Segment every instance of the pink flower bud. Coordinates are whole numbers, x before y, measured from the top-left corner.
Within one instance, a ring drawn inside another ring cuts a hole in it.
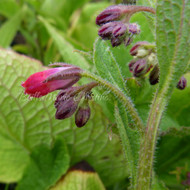
[[[187,81],[183,75],[180,79],[180,80],[177,85],[177,88],[181,90],[185,89],[185,88],[187,85]]]
[[[146,59],[141,59],[137,60],[133,67],[133,75],[136,77],[140,77],[147,73],[147,72],[149,69],[149,67],[148,67]]]
[[[79,107],[79,108],[75,115],[75,123],[77,127],[82,127],[86,124],[90,117],[91,111],[89,105],[84,106],[86,107]]]
[[[111,21],[119,20],[123,15],[123,11],[122,6],[118,5],[112,5],[114,6],[110,6],[107,8],[97,16],[96,20],[96,24],[99,25],[101,25]]]
[[[114,37],[117,38],[125,35],[126,34],[127,26],[121,22],[118,22],[118,23],[114,28],[112,32]]]
[[[131,72],[133,72],[134,66],[136,62],[136,60],[131,60],[129,64],[128,65],[130,73]]]
[[[60,89],[65,89],[72,86],[74,84],[80,79],[80,73],[83,71],[79,68],[74,66],[69,65],[64,67],[59,67],[50,69],[40,72],[35,73],[30,76],[26,81],[22,83],[22,85],[25,89],[25,93],[30,95],[30,96],[39,98],[40,97],[46,95],[51,92]]]
[[[106,40],[107,39],[111,39],[112,35],[112,32],[115,26],[118,26],[116,25],[120,22],[110,22],[105,24],[99,29],[98,34],[101,38],[102,36],[102,39]]]

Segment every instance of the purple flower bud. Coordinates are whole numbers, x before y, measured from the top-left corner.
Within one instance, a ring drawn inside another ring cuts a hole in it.
[[[129,23],[128,30],[129,33],[134,35],[135,34],[139,34],[140,32],[140,28],[138,24],[134,23],[130,24]]]
[[[157,64],[150,73],[149,77],[149,81],[151,85],[154,85],[158,83],[159,81],[159,68]]]
[[[137,42],[136,44],[133,44],[135,45],[131,48],[130,53],[132,56],[136,56],[140,48],[143,48],[144,45],[147,45],[151,43],[144,41],[139,41],[141,42]]]
[[[112,5],[114,6],[110,6],[107,8],[97,16],[96,20],[96,24],[99,25],[101,25],[111,21],[119,20],[123,15],[123,11],[122,6],[118,5]]]
[[[147,73],[147,72],[149,69],[149,67],[148,67],[146,59],[141,59],[137,60],[133,67],[134,67],[133,71],[133,75],[136,77],[140,77]]]
[[[131,72],[133,72],[134,66],[136,62],[136,60],[131,60],[129,64],[128,65],[130,73]]]
[[[58,101],[56,105],[55,105],[57,109],[55,116],[56,119],[64,119],[72,116],[77,109],[78,105],[78,101],[75,101],[73,97],[71,97],[67,99],[62,101],[59,101],[59,104]]]
[[[105,24],[99,29],[98,34],[101,38],[102,36],[102,39],[106,40],[107,39],[111,39],[112,35],[112,32],[115,26],[117,26],[117,24],[121,23],[119,22],[110,22]]]
[[[82,127],[86,124],[90,117],[91,111],[89,105],[88,105],[84,107],[79,107],[79,108],[75,115],[75,123],[77,127]]]
[[[123,41],[123,39],[121,38],[114,38],[114,36],[111,40],[112,47],[115,47],[120,45]]]
[[[150,12],[154,14],[155,14],[155,10],[153,8],[149,7],[142,6],[124,5],[112,5],[114,6],[110,6],[103,11],[97,16],[96,20],[96,24],[99,25],[105,24],[105,23],[121,19],[124,16],[126,16],[125,20],[127,24],[129,22],[130,18],[133,14],[137,12],[144,11]]]
[[[123,36],[126,34],[127,26],[121,22],[118,22],[118,23],[114,28],[112,32],[113,36],[116,38]]]
[[[190,179],[190,172],[187,172],[186,177],[187,175],[187,179]]]
[[[183,75],[180,79],[180,80],[177,85],[177,88],[181,90],[185,89],[185,88],[187,85],[187,81]]]

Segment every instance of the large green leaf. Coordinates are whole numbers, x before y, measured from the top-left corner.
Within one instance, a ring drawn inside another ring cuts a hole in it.
[[[51,148],[46,145],[41,145],[37,147],[32,151],[31,156],[31,160],[29,164],[24,173],[23,177],[19,183],[16,189],[19,190],[45,190],[50,188],[50,186],[53,186],[62,175],[66,173],[66,172],[69,167],[69,162],[70,160],[65,142],[62,140],[57,140],[53,146],[53,148]]]
[[[29,161],[31,151],[41,144],[45,144],[50,146],[54,144],[54,139],[58,136],[65,139],[65,142],[68,144],[71,157],[71,165],[82,160],[87,160],[100,175],[101,178],[106,185],[112,184],[116,181],[124,178],[128,175],[125,167],[123,164],[123,154],[121,153],[122,149],[118,137],[112,134],[112,141],[109,140],[107,131],[108,121],[99,106],[93,102],[91,118],[86,126],[82,128],[77,128],[72,119],[68,119],[61,121],[54,118],[55,111],[54,102],[57,92],[49,94],[49,95],[39,99],[31,99],[22,92],[21,82],[26,80],[27,77],[36,72],[45,69],[38,61],[12,52],[1,49],[0,54],[0,90],[1,94],[0,105],[0,182],[15,182],[21,179],[25,168]]]
[[[115,85],[122,90],[126,90],[123,76],[119,66],[110,48],[105,41],[101,39],[97,39],[94,45],[94,63],[99,74],[102,78],[110,82],[114,85]]]
[[[184,73],[187,67],[190,56],[189,52],[190,50],[190,24],[189,20],[190,16],[190,1],[186,0],[158,0],[157,3],[156,17],[157,21],[156,28],[156,38],[157,52],[160,69],[160,79],[159,83],[160,85],[160,89],[164,88],[167,89],[166,95],[171,95],[171,90],[175,87],[179,79]]]

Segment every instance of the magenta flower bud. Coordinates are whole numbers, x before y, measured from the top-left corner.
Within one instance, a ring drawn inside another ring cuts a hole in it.
[[[107,39],[111,39],[112,35],[112,32],[115,26],[118,26],[116,25],[120,22],[110,22],[105,24],[99,29],[98,34],[101,38],[102,36],[102,39],[106,40]]]
[[[128,30],[129,33],[134,35],[135,34],[139,34],[140,32],[140,28],[138,24],[134,23],[130,24],[129,23]]]
[[[122,45],[123,39],[121,38],[114,38],[114,36],[111,40],[112,47],[115,47],[120,45],[121,43]]]
[[[113,21],[122,19],[122,17],[126,16],[125,21],[127,23],[129,22],[130,18],[134,13],[142,11],[150,12],[154,14],[155,14],[155,10],[153,8],[149,7],[142,6],[124,5],[112,5],[114,6],[110,6],[103,11],[97,16],[96,20],[96,24],[99,25],[105,24],[105,23]]]
[[[79,108],[75,115],[75,123],[77,127],[83,127],[88,121],[90,117],[91,111],[89,105],[87,105],[83,107],[79,107]]]
[[[180,80],[177,85],[177,88],[181,90],[185,89],[185,88],[187,85],[187,81],[183,75],[180,79]]]
[[[112,5],[114,6],[110,6],[107,8],[97,16],[96,20],[96,24],[99,25],[105,24],[105,23],[113,21],[118,20],[123,16],[123,7],[120,5]]]
[[[120,37],[125,35],[127,30],[127,26],[121,22],[117,24],[114,28],[112,32],[113,36],[116,38]]]
[[[149,68],[147,64],[147,63],[146,59],[141,59],[137,60],[133,67],[133,75],[136,77],[140,77],[147,73],[147,72]]]
[[[133,44],[135,45],[131,48],[130,53],[132,56],[136,56],[138,53],[139,49],[144,47],[144,45],[147,45],[151,43],[144,41],[139,41],[141,42],[137,42],[136,44]]]
[[[129,64],[128,65],[130,73],[131,72],[133,72],[134,66],[136,62],[136,60],[131,60]]]
[[[79,101],[75,101],[73,96],[70,96],[71,92],[73,92],[76,87],[72,87],[66,90],[61,90],[57,96],[57,97],[54,104],[56,109],[57,109],[55,116],[56,119],[64,119],[69,117],[72,116],[77,109]]]
[[[79,68],[71,65],[68,65],[64,67],[59,67],[50,69],[40,72],[35,73],[30,76],[26,81],[22,83],[22,85],[25,89],[25,93],[30,95],[30,96],[39,98],[40,97],[46,95],[51,92],[57,90],[61,89],[65,89],[72,86],[74,84],[81,78],[80,73],[83,71]]]
[[[157,64],[150,73],[149,77],[149,81],[151,85],[154,85],[158,83],[159,81],[159,68]]]

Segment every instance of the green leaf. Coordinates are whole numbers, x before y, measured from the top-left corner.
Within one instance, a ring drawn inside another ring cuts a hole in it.
[[[37,147],[32,151],[31,156],[31,160],[29,164],[24,173],[23,177],[19,183],[16,189],[19,190],[45,190],[50,188],[50,186],[54,185],[59,178],[64,174],[65,174],[67,170],[69,167],[69,162],[70,160],[65,142],[62,140],[57,140],[53,146],[53,148],[50,148],[46,145],[41,145]]]
[[[43,23],[50,35],[52,37],[60,52],[60,53],[65,61],[72,64],[76,65],[84,69],[90,68],[89,67],[88,63],[82,55],[77,52],[74,52],[74,48],[69,42],[65,40],[64,36],[63,36],[52,26],[43,18],[41,17],[39,17],[40,21]]]
[[[155,7],[156,1],[157,0],[138,0],[137,2],[137,6],[138,5],[148,6]]]
[[[94,45],[94,63],[99,74],[102,78],[108,81],[117,86],[121,89],[124,90],[122,89],[126,90],[123,76],[122,75],[120,68],[117,62],[110,49],[110,48],[105,41],[101,39],[97,39]]]
[[[156,160],[155,166],[156,172],[160,180],[164,181],[164,182],[169,189],[183,189],[184,187],[181,183],[186,177],[186,172],[190,171],[190,159],[189,161],[190,153],[189,136],[184,137],[182,138],[178,136],[171,136],[168,132],[168,136],[167,133],[165,136],[161,137],[159,141],[158,142],[158,148],[156,152],[157,162]]]
[[[0,37],[1,35],[0,42],[0,46],[6,48],[10,45],[13,39],[16,34],[17,30],[19,29],[23,14],[23,11],[21,10],[19,11],[12,17],[1,26],[0,31]]]
[[[129,128],[129,124],[126,110],[125,109],[122,105],[119,105],[119,108],[116,104],[115,109],[115,117],[117,124],[117,126],[121,140],[123,147],[124,154],[125,158],[127,161],[129,172],[131,179],[131,183],[133,187],[135,185],[136,175],[136,168],[138,160],[138,156],[140,145],[140,136],[137,130]]]
[[[156,16],[157,14],[156,21],[156,40],[157,52],[160,69],[160,82],[159,80],[160,89],[164,88],[167,89],[166,95],[171,95],[171,90],[175,87],[179,79],[184,73],[187,67],[190,57],[189,50],[190,52],[190,24],[189,20],[190,16],[190,1],[186,0],[158,0],[157,3]]]
[[[78,189],[85,190],[105,190],[105,188],[98,175],[93,169],[89,168],[90,166],[82,164],[85,162],[81,162],[83,163],[78,163],[78,169],[77,167],[76,169],[77,165],[71,168],[71,170],[61,179],[58,182],[51,190],[74,190]]]
[[[52,93],[40,99],[29,99],[29,97],[23,93],[23,89],[21,86],[22,81],[24,81],[33,73],[38,72],[47,68],[43,67],[39,61],[14,53],[14,52],[1,49],[0,54],[0,90],[1,94],[0,105],[0,181],[9,183],[12,182],[16,182],[22,178],[24,170],[29,162],[31,152],[38,146],[43,144],[51,147],[57,137],[64,138],[69,148],[71,159],[71,165],[82,160],[87,160],[100,175],[103,182],[106,186],[114,183],[115,181],[124,179],[128,174],[126,170],[126,166],[123,163],[123,158],[122,149],[118,137],[113,134],[111,142],[108,137],[107,127],[109,122],[106,116],[102,113],[102,109],[93,101],[92,104],[91,118],[85,127],[81,128],[77,128],[73,119],[56,120],[54,114],[55,114],[54,101],[58,92]]]
[[[9,18],[17,13],[19,9],[19,7],[16,1],[14,0],[1,0],[0,3],[0,14],[2,14],[4,16]]]

